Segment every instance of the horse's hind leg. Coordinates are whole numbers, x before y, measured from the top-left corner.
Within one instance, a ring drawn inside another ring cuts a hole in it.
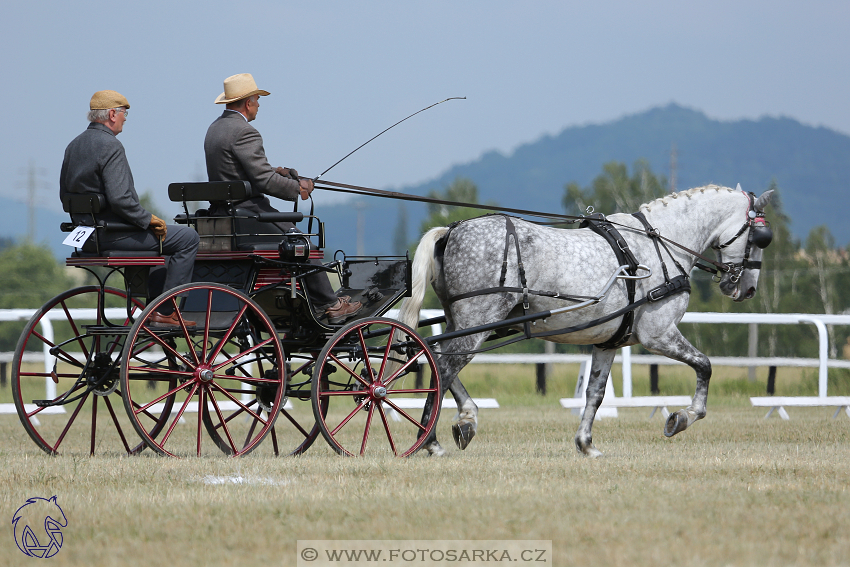
[[[450,352],[467,352],[476,350],[486,337],[486,332],[454,339],[449,341],[445,344],[438,358],[437,363],[441,379],[442,390],[441,401],[447,390],[451,389],[458,403],[459,415],[459,421],[452,427],[456,442],[461,449],[465,448],[474,435],[477,428],[477,408],[460,382],[457,378],[458,373],[470,362],[474,355],[451,355]],[[441,456],[446,452],[436,439],[436,427],[431,433],[429,438],[422,447],[432,455]],[[454,428],[462,422],[461,428],[456,434]],[[462,436],[463,447],[458,439],[458,435]]]
[[[586,405],[575,439],[576,449],[584,455],[591,457],[598,457],[603,454],[592,443],[592,428],[596,413],[602,402],[605,393],[607,381],[616,351],[612,349],[602,349],[594,347],[592,355],[591,371],[586,390]]]
[[[664,336],[657,340],[642,343],[644,347],[652,353],[663,355],[691,366],[695,370],[697,377],[695,393],[690,406],[670,414],[665,424],[664,433],[666,437],[671,437],[684,430],[696,421],[705,417],[709,383],[712,372],[711,364],[709,358],[692,346],[676,327],[672,327]]]
[[[451,382],[450,389],[458,407],[458,412],[452,426],[452,435],[457,446],[462,450],[466,448],[477,432],[478,419],[477,421],[478,408],[468,393],[458,377]]]

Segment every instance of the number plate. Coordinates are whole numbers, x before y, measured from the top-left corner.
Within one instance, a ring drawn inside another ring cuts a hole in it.
[[[94,231],[95,227],[78,226],[63,240],[62,244],[78,248],[82,246],[84,243]]]

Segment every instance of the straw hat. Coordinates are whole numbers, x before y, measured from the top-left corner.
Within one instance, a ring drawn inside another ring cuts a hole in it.
[[[215,99],[215,104],[224,104],[234,102],[248,97],[257,94],[261,96],[268,96],[270,93],[264,90],[258,89],[255,81],[251,74],[245,73],[231,76],[224,80],[224,92]]]
[[[90,102],[90,110],[98,110],[122,107],[130,108],[130,104],[124,96],[117,92],[112,90],[105,90],[94,93]]]

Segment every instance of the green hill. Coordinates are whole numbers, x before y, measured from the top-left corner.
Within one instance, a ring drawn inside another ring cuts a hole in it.
[[[789,118],[764,117],[757,120],[721,121],[711,119],[698,111],[671,104],[603,124],[569,127],[556,136],[547,136],[520,146],[509,155],[489,151],[473,162],[456,165],[425,184],[394,189],[422,196],[431,189],[443,189],[459,176],[469,178],[478,185],[481,200],[511,207],[560,212],[564,187],[570,180],[586,186],[600,173],[602,164],[614,160],[630,165],[639,159],[646,159],[655,173],[670,177],[671,149],[676,146],[678,190],[712,183],[734,186],[739,182],[745,190],[761,192],[775,179],[782,193],[786,212],[790,215],[794,234],[803,239],[812,227],[826,224],[842,247],[850,241],[850,226],[843,219],[850,196],[850,136],[821,127],[811,127]],[[368,254],[390,253],[400,202],[366,197],[364,248]],[[330,249],[344,245],[353,254],[352,244],[356,231],[356,215],[350,206],[336,206],[317,211],[327,223]],[[418,226],[426,213],[426,205],[406,202],[410,240],[418,238]]]

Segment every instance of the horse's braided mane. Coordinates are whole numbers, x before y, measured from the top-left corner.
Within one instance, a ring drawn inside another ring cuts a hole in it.
[[[708,190],[713,190],[719,192],[725,190],[732,193],[734,189],[713,184],[710,184],[705,186],[693,188],[664,196],[639,206],[639,210],[651,211],[651,207],[657,204],[667,206],[672,199],[684,197],[689,199],[698,194],[704,193]]]

